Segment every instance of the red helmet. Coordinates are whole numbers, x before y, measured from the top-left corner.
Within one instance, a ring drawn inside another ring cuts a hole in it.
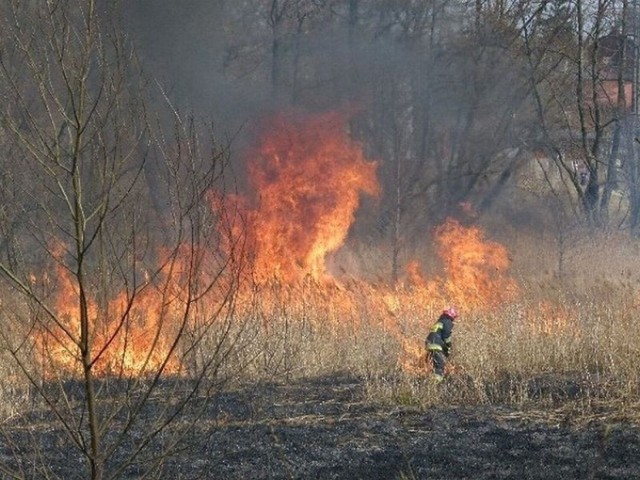
[[[458,313],[456,309],[452,307],[449,307],[442,311],[442,313],[445,315],[449,317],[453,320],[454,320],[458,317]]]

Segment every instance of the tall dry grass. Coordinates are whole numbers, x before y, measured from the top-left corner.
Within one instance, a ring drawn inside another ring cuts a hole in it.
[[[344,374],[362,379],[369,401],[413,405],[421,409],[435,405],[463,405],[494,404],[541,408],[566,408],[586,414],[605,407],[629,415],[640,403],[640,331],[638,327],[640,293],[626,272],[623,280],[607,280],[592,270],[593,278],[601,279],[585,287],[584,281],[570,283],[567,278],[545,278],[536,285],[533,275],[526,287],[527,272],[519,272],[522,291],[517,299],[492,308],[464,309],[454,331],[454,350],[449,363],[449,376],[443,384],[433,385],[424,356],[423,340],[441,308],[413,292],[355,283],[335,286],[308,284],[298,288],[276,286],[253,292],[251,298],[239,297],[231,324],[233,343],[227,346],[231,351],[220,369],[220,373],[245,384],[263,381],[286,381],[308,377]],[[28,386],[8,354],[8,348],[17,348],[5,327],[0,376],[0,390],[3,394],[0,412],[5,417],[28,407]],[[2,307],[5,318],[20,307],[5,302]],[[204,338],[197,348],[210,348]],[[612,262],[602,262],[603,266],[610,267]]]
[[[435,384],[431,381],[430,368],[415,350],[407,351],[407,342],[371,311],[366,319],[343,319],[341,324],[327,316],[328,308],[308,309],[305,318],[298,317],[293,309],[273,318],[270,325],[254,323],[253,340],[244,352],[245,380],[252,381],[268,380],[281,381],[324,375],[346,374],[363,379],[368,399],[373,402],[404,404],[424,408],[436,405],[508,405],[521,407],[551,409],[566,408],[585,416],[604,408],[632,416],[640,402],[640,333],[637,328],[636,299],[628,293],[611,291],[608,298],[557,298],[552,301],[522,301],[501,306],[493,311],[467,312],[456,324],[454,332],[454,350],[449,360],[449,375],[443,384]],[[434,317],[424,312],[420,319],[409,320],[406,332],[413,345],[421,344]]]
[[[639,298],[627,292],[610,291],[608,297],[560,298],[542,302],[531,300],[511,303],[489,311],[465,311],[454,328],[454,349],[449,361],[447,379],[441,385],[430,382],[430,366],[424,361],[422,343],[438,311],[411,305],[390,324],[387,312],[368,311],[364,304],[347,318],[318,299],[302,308],[299,304],[282,302],[275,311],[272,305],[258,308],[234,325],[239,330],[234,352],[222,368],[222,373],[243,384],[259,382],[283,382],[317,376],[348,375],[362,379],[368,399],[373,402],[404,404],[422,408],[438,405],[513,405],[521,407],[551,408],[570,407],[587,414],[605,406],[629,413],[640,404],[640,333],[637,314]],[[19,372],[5,351],[0,382],[0,390],[3,394],[1,414],[6,417],[29,407],[28,385],[20,379]]]
[[[332,293],[299,292],[261,311],[262,322],[254,322],[254,341],[248,350],[252,356],[246,367],[247,379],[285,379],[345,373],[362,378],[370,401],[403,403],[425,408],[435,405],[512,405],[531,408],[558,409],[589,415],[604,409],[632,417],[640,404],[640,330],[638,326],[640,303],[633,262],[638,244],[627,239],[619,243],[610,237],[591,237],[572,244],[563,254],[565,261],[563,275],[554,274],[554,246],[537,241],[537,245],[529,244],[527,269],[517,272],[521,291],[512,301],[490,308],[466,308],[455,327],[453,352],[449,364],[449,375],[444,384],[435,385],[430,381],[429,368],[422,357],[424,337],[439,312],[438,307],[410,294],[397,296],[399,306],[395,310],[379,300],[389,291],[366,287],[348,290],[353,301],[349,310],[334,309]],[[531,270],[530,256],[539,256],[538,269]],[[306,299],[304,309],[298,306],[299,299]]]
[[[640,269],[639,242],[624,234],[577,235],[569,244],[562,245],[562,271],[558,271],[560,254],[552,238],[548,243],[539,239],[528,242],[518,238],[518,249],[511,249],[521,290],[517,299],[493,309],[467,310],[457,323],[454,336],[455,348],[450,361],[450,376],[443,385],[435,385],[419,374],[403,372],[367,382],[370,397],[375,400],[410,403],[418,406],[495,404],[548,409],[563,409],[571,416],[587,416],[603,412],[614,412],[628,418],[637,418],[640,404]],[[527,258],[519,266],[517,258]]]

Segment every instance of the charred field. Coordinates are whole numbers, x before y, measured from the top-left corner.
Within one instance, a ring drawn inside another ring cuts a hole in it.
[[[211,398],[205,410],[197,410],[198,418],[173,455],[163,455],[166,443],[162,436],[155,437],[147,447],[150,454],[159,458],[153,472],[158,478],[207,479],[506,479],[625,479],[640,478],[640,430],[636,420],[611,413],[607,408],[592,408],[588,415],[559,403],[555,408],[500,405],[447,405],[447,398],[457,398],[456,380],[437,386],[440,404],[425,408],[417,398],[382,401],[371,397],[368,380],[356,376],[334,374],[223,391]],[[56,429],[49,409],[33,410],[29,417],[17,417],[6,422],[2,428],[5,438],[13,438],[11,443],[4,442],[1,453],[4,464],[13,464],[25,473],[25,478],[41,478],[37,464],[43,463],[54,478],[86,478],[80,471],[77,450],[65,445],[63,432]],[[162,394],[148,403],[142,415],[153,417],[167,400]],[[143,478],[134,465],[122,478]],[[545,386],[567,392],[567,385],[547,381]],[[126,447],[113,454],[115,461],[128,454]],[[428,395],[433,386],[425,385],[421,393]],[[133,431],[129,433],[133,445],[139,432]]]
[[[300,381],[290,385],[266,385],[262,393],[246,399],[252,418],[232,420],[212,434],[212,445],[227,445],[222,449],[207,449],[206,455],[221,478],[399,479],[404,478],[454,479],[465,478],[483,479],[496,478],[640,478],[640,431],[634,426],[592,419],[582,424],[552,412],[525,412],[498,406],[435,406],[427,409],[409,405],[368,402],[362,380],[346,377],[325,377]],[[226,400],[230,406],[238,402],[231,396]],[[455,388],[455,383],[437,387],[444,389]]]

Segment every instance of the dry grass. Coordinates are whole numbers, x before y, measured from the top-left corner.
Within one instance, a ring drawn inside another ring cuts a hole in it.
[[[369,382],[370,395],[373,400],[407,402],[426,407],[436,404],[503,404],[543,413],[552,421],[589,421],[596,418],[614,421],[624,419],[640,422],[637,406],[640,402],[640,330],[637,323],[640,304],[638,285],[638,242],[624,236],[601,235],[576,238],[564,252],[564,270],[560,276],[553,266],[558,254],[550,243],[521,243],[515,254],[537,259],[538,270],[531,270],[529,261],[517,273],[522,290],[518,300],[491,310],[466,311],[455,330],[455,351],[450,363],[451,374],[446,385],[433,385],[420,375],[399,372],[391,375],[380,375]]]
[[[629,418],[635,416],[640,399],[640,339],[633,297],[613,291],[599,302],[563,299],[543,302],[513,303],[492,311],[466,313],[457,324],[454,333],[455,349],[450,361],[450,375],[444,385],[435,385],[430,380],[428,368],[415,350],[408,352],[402,336],[406,334],[412,345],[421,345],[432,319],[432,312],[422,315],[412,307],[404,329],[384,321],[388,317],[369,312],[367,318],[359,316],[338,322],[327,306],[307,306],[302,316],[297,305],[281,306],[278,316],[268,311],[269,322],[264,322],[265,314],[243,320],[237,351],[230,359],[224,370],[240,372],[238,380],[243,383],[262,381],[282,381],[341,373],[363,377],[368,398],[373,402],[402,404],[425,408],[435,405],[509,405],[534,411],[546,411],[550,417],[611,415]],[[6,417],[27,406],[28,393],[8,357],[3,363],[4,372],[0,384],[3,393],[2,414]],[[409,355],[416,355],[414,362],[405,362]]]
[[[637,327],[639,296],[626,269],[625,279],[606,280],[598,273],[613,262],[593,261],[592,278],[601,278],[586,287],[583,277],[570,284],[568,276],[556,280],[531,275],[517,300],[498,307],[464,311],[454,333],[455,349],[450,362],[450,376],[443,386],[429,382],[428,368],[421,357],[423,340],[438,311],[437,307],[426,305],[420,296],[396,296],[399,306],[380,300],[388,291],[365,285],[334,287],[306,285],[302,290],[275,287],[250,303],[251,307],[239,311],[243,317],[234,324],[238,329],[234,351],[223,369],[243,383],[272,380],[282,381],[340,373],[345,373],[363,378],[368,398],[373,402],[405,404],[425,408],[435,405],[508,405],[546,414],[551,419],[584,418],[607,415],[613,418],[636,418],[640,396],[640,331]],[[5,418],[28,406],[28,389],[5,350],[0,379],[0,413]],[[521,270],[519,278],[528,278]]]
[[[553,274],[553,254],[548,243],[528,244],[529,254],[546,260],[546,268],[536,272],[516,271],[522,291],[517,299],[494,308],[466,310],[455,329],[455,350],[450,362],[450,377],[444,386],[429,382],[428,367],[418,358],[424,337],[437,311],[414,297],[400,298],[402,305],[395,312],[383,311],[375,298],[383,294],[376,290],[352,290],[357,307],[346,311],[332,310],[332,295],[314,295],[307,291],[304,311],[290,298],[279,305],[277,315],[264,311],[260,318],[271,320],[265,324],[256,322],[247,378],[295,378],[345,372],[364,378],[369,399],[374,402],[409,404],[424,408],[434,405],[508,405],[534,412],[545,412],[549,420],[603,418],[640,420],[636,407],[640,402],[640,331],[637,327],[640,298],[633,273],[637,243],[608,236],[574,241],[564,254],[567,262],[562,276]]]
[[[640,375],[637,369],[640,359],[640,333],[636,327],[635,300],[629,293],[612,290],[597,300],[561,298],[514,303],[490,311],[466,313],[455,328],[455,351],[450,360],[450,375],[444,386],[430,383],[427,366],[417,356],[412,364],[405,362],[408,354],[402,335],[406,334],[414,345],[421,345],[432,318],[432,312],[422,315],[412,307],[404,329],[394,324],[393,330],[381,312],[378,318],[374,312],[337,322],[327,307],[307,305],[304,318],[294,306],[280,308],[280,316],[269,323],[254,322],[248,331],[253,339],[241,357],[245,360],[244,381],[283,380],[345,372],[365,379],[367,395],[372,402],[397,403],[425,408],[435,405],[509,405],[534,411],[547,411],[550,418],[570,416],[585,418],[600,415],[633,417],[640,399]]]

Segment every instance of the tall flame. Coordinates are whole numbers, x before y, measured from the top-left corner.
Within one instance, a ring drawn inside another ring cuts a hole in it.
[[[415,373],[425,372],[423,338],[418,332],[424,332],[429,325],[425,325],[424,316],[429,306],[433,317],[439,314],[438,308],[453,304],[461,308],[463,315],[472,310],[489,309],[514,298],[518,290],[517,283],[507,274],[511,263],[506,248],[499,243],[487,240],[482,229],[476,226],[464,226],[459,221],[449,218],[435,230],[434,245],[443,267],[444,275],[428,278],[423,274],[417,261],[410,262],[406,268],[410,289],[394,293],[394,297],[402,297],[402,304],[416,305],[423,310],[417,314],[417,324],[411,326],[417,333],[410,337],[398,330],[398,336],[403,347],[403,354],[400,362],[404,370]],[[398,315],[416,318],[415,312],[398,312]],[[389,305],[392,301],[387,297],[386,301]]]
[[[344,242],[360,201],[360,194],[378,195],[380,189],[376,177],[376,164],[366,159],[361,145],[351,139],[345,127],[345,116],[338,113],[327,113],[313,116],[295,117],[281,114],[269,119],[265,124],[258,146],[248,161],[249,181],[253,190],[252,201],[254,208],[247,217],[252,223],[249,227],[254,240],[253,265],[257,277],[261,279],[276,278],[288,283],[300,280],[308,275],[317,280],[323,280],[327,276],[325,262],[327,255],[337,250]]]
[[[58,244],[51,249],[55,257],[60,260],[54,269],[55,287],[51,310],[45,318],[41,318],[34,339],[36,349],[46,377],[61,375],[79,375],[82,368],[81,347],[82,349],[81,325],[84,320],[86,324],[84,333],[87,337],[88,361],[94,375],[111,375],[142,376],[161,370],[167,374],[177,373],[182,367],[175,350],[176,332],[185,317],[180,305],[180,296],[184,290],[179,273],[165,280],[165,288],[161,289],[148,281],[132,289],[124,289],[100,304],[90,292],[85,292],[86,314],[82,313],[78,279],[63,264],[64,249]],[[182,259],[165,265],[171,265],[174,272],[178,271],[177,265]],[[50,284],[48,275],[42,281]],[[33,282],[39,279],[33,275]]]
[[[512,297],[517,289],[516,283],[507,274],[511,262],[506,249],[503,245],[486,239],[483,230],[476,226],[465,227],[455,220],[450,219],[437,229],[437,248],[439,256],[443,260],[446,274],[445,292],[449,300],[459,305],[480,306],[487,307],[499,304]]]
[[[442,261],[444,275],[424,276],[417,261],[407,264],[407,284],[375,285],[354,279],[343,286],[334,281],[326,265],[329,256],[343,246],[363,195],[378,196],[381,190],[376,177],[377,164],[367,159],[360,144],[348,134],[346,114],[332,112],[318,115],[276,115],[265,121],[255,147],[247,158],[249,192],[245,195],[227,196],[210,191],[210,204],[220,220],[222,248],[232,260],[247,263],[255,281],[264,284],[271,283],[275,290],[260,289],[262,305],[266,305],[263,318],[270,318],[269,301],[273,308],[285,298],[287,308],[297,309],[296,302],[304,303],[305,313],[310,303],[327,318],[353,329],[366,327],[363,318],[378,325],[385,334],[397,340],[403,351],[398,361],[409,371],[424,371],[422,336],[440,307],[452,303],[466,310],[479,307],[490,308],[511,298],[518,288],[508,274],[510,261],[507,250],[500,244],[487,240],[479,226],[465,226],[451,218],[435,230],[434,250]],[[88,315],[91,329],[94,372],[105,375],[118,371],[135,376],[159,367],[169,374],[182,370],[176,353],[177,332],[194,320],[186,317],[180,306],[188,304],[199,281],[207,282],[216,276],[215,271],[207,272],[208,257],[221,253],[202,251],[185,246],[171,253],[172,258],[154,279],[135,291],[123,292],[99,304],[94,298],[88,298]],[[60,369],[71,372],[79,367],[77,341],[80,323],[78,289],[68,271],[58,269],[58,292],[53,306],[59,323],[39,333],[35,344]],[[216,311],[216,289],[202,288],[200,312]],[[241,296],[233,313],[239,314],[256,299]],[[195,265],[204,265],[197,279],[189,278]],[[276,285],[293,287],[279,292]]]

